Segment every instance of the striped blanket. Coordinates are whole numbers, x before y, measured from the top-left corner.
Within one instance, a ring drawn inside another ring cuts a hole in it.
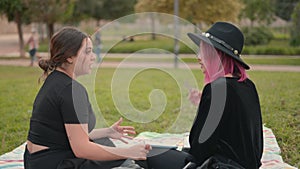
[[[297,169],[284,162],[280,154],[281,152],[275,137],[271,129],[264,127],[264,150],[262,160],[262,165],[260,169]],[[176,147],[180,150],[183,147],[189,147],[188,142],[188,133],[176,134],[165,133],[143,132],[136,137],[131,143],[143,141],[155,146],[167,146]],[[25,147],[25,143],[24,143],[12,151],[7,153],[0,156],[0,169],[24,169],[23,162],[23,155]],[[121,142],[113,140],[116,146],[123,146]]]

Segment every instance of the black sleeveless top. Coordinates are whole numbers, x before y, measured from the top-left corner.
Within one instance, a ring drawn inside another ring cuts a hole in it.
[[[30,127],[28,135],[28,140],[35,144],[46,146],[51,148],[58,149],[71,150],[71,148],[67,136],[64,124],[88,124],[89,133],[95,126],[95,116],[88,98],[88,95],[86,90],[82,85],[65,74],[59,71],[54,70],[47,78],[44,83],[40,89],[36,97],[33,105],[33,109],[32,116],[30,122]]]

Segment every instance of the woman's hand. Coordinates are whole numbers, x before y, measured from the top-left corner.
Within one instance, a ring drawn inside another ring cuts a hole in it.
[[[195,104],[193,105],[198,106],[200,102],[202,93],[196,89],[190,89],[189,92],[188,98],[192,104]]]
[[[109,138],[117,139],[127,144],[128,143],[125,139],[124,141],[124,138],[130,139],[133,139],[133,137],[128,135],[132,134],[136,134],[134,127],[130,126],[120,126],[123,120],[122,117],[110,127],[108,128],[108,132],[107,134]]]
[[[151,145],[147,144],[137,144],[135,145],[134,145],[128,148],[128,158],[135,160],[145,160],[147,159],[147,155],[152,148]]]

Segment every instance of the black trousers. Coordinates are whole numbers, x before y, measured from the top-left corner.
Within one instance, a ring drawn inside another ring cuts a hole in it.
[[[98,161],[76,158],[72,151],[60,150],[51,148],[33,153],[29,153],[26,146],[24,156],[24,165],[25,169],[109,169],[120,166],[126,160],[104,161]],[[189,154],[185,152],[172,149],[153,148],[149,153],[146,161],[135,161],[135,163],[142,167],[146,169],[182,169],[186,163],[186,159],[190,158]],[[115,146],[109,139],[103,139],[95,140],[95,142],[102,145],[111,146]]]
[[[149,152],[147,160],[147,167],[150,169],[180,169],[184,168],[184,167],[189,160],[190,159],[192,158],[191,155],[184,151],[178,151],[174,149],[168,149],[154,148]]]
[[[59,149],[51,148],[44,150],[39,151],[35,153],[29,153],[26,146],[24,156],[24,168],[27,169],[109,169],[120,166],[120,165],[124,163],[125,160],[106,161],[97,161],[84,159],[76,158],[71,150],[63,150]],[[95,142],[102,145],[110,146],[114,146],[114,145],[110,140],[106,138],[101,138],[103,139],[94,140],[94,143]],[[138,161],[136,163],[144,168],[148,168],[147,165],[146,161]]]

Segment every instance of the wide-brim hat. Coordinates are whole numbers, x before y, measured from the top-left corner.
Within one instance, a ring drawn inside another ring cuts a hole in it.
[[[192,41],[199,47],[201,41],[203,41],[211,45],[227,54],[237,61],[246,69],[250,69],[250,67],[240,58],[241,54],[244,44],[244,37],[242,33],[237,27],[230,23],[224,22],[217,22],[214,24],[205,32],[199,33],[201,34],[189,33],[187,34]]]

